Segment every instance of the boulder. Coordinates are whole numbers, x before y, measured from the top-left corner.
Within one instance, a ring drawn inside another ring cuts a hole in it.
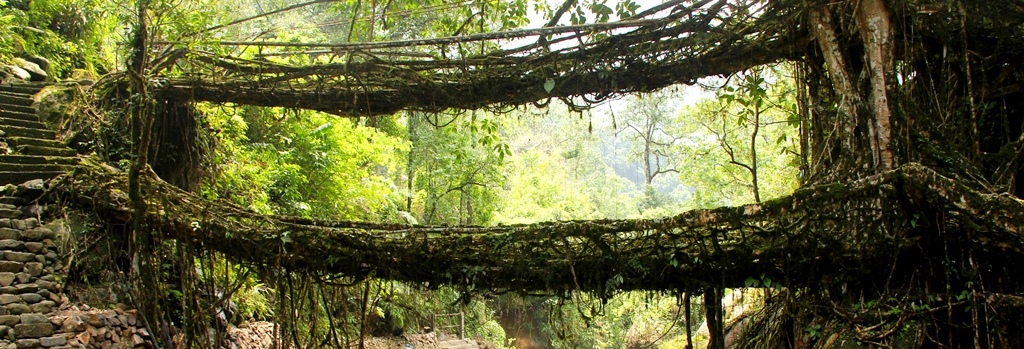
[[[41,195],[45,189],[45,184],[44,180],[40,179],[33,179],[20,184],[14,194],[19,197],[32,197]]]
[[[36,81],[44,81],[48,78],[48,74],[37,64],[22,58],[14,58],[12,61],[13,64],[29,73],[29,79],[25,80]]]
[[[31,74],[27,71],[15,65],[5,65],[2,70],[4,71],[2,75],[6,75],[4,81],[10,78],[28,81],[32,78]]]

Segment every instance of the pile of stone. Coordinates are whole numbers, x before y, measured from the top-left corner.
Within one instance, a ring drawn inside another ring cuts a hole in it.
[[[126,310],[122,308],[101,310],[82,310],[76,307],[70,308],[50,317],[50,322],[58,328],[59,336],[65,339],[66,346],[70,348],[95,348],[99,349],[118,348],[152,348],[152,338],[141,322],[136,310]]]

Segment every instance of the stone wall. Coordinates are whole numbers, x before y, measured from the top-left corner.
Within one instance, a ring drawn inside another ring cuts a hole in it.
[[[53,241],[54,233],[50,228],[42,226],[36,218],[14,217],[23,215],[19,207],[9,204],[0,204],[0,215],[7,217],[0,219],[0,252],[3,256],[0,260],[0,348],[21,348],[60,347],[66,345],[66,338],[56,333],[56,328],[49,318],[54,312],[61,301],[60,290],[54,271],[61,268]]]
[[[151,337],[139,320],[135,310],[125,310],[123,306],[112,309],[93,309],[86,305],[72,305],[62,293],[61,280],[65,270],[55,242],[60,240],[55,231],[61,231],[60,223],[45,225],[35,217],[46,216],[44,208],[30,202],[44,192],[45,186],[41,180],[33,180],[16,187],[7,185],[0,190],[0,349],[25,349],[48,348],[58,349],[81,348],[152,348]]]

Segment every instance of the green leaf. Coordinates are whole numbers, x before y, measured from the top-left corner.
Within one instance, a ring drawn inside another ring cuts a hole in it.
[[[603,4],[596,4],[592,6],[591,7],[591,11],[596,14],[601,15],[609,15],[613,13],[614,11],[609,7]]]
[[[548,80],[547,78],[543,86],[546,92],[550,94],[554,88],[555,86],[555,80],[550,78]]]

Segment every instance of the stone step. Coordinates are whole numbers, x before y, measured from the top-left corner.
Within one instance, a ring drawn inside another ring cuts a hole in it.
[[[16,119],[31,121],[39,121],[38,116],[34,113],[26,113],[0,109],[0,117]]]
[[[52,139],[56,139],[56,134],[54,131],[46,129],[28,128],[24,127],[0,125],[0,131],[1,129],[6,137],[24,137],[31,138]]]
[[[20,119],[0,117],[0,125],[16,126],[20,127],[42,129],[48,129],[46,125],[40,122],[36,121],[32,121]]]
[[[0,92],[0,103],[13,105],[28,106],[32,106],[35,102],[31,95],[25,94],[4,92]]]
[[[16,185],[34,179],[39,179],[48,180],[64,173],[63,171],[56,171],[54,172],[37,173],[15,172],[0,172],[0,185],[10,184],[14,184]]]
[[[17,171],[22,172],[62,172],[67,171],[73,168],[73,165],[55,164],[22,164],[0,163],[0,172],[13,172]]]
[[[33,155],[59,157],[72,157],[76,155],[75,151],[69,148],[63,148],[27,145],[19,146],[14,148],[19,155]]]
[[[0,92],[10,92],[23,94],[34,95],[47,85],[45,84],[0,84]]]
[[[20,137],[7,137],[7,141],[10,147],[15,147],[29,145],[44,147],[62,148],[66,145],[59,141],[47,139],[28,138]]]
[[[78,159],[74,157],[37,156],[35,155],[0,155],[0,163],[21,164],[52,164],[75,165],[78,163]]]
[[[32,114],[36,113],[36,109],[31,106],[19,105],[0,103],[0,109],[5,110],[13,111]]]

